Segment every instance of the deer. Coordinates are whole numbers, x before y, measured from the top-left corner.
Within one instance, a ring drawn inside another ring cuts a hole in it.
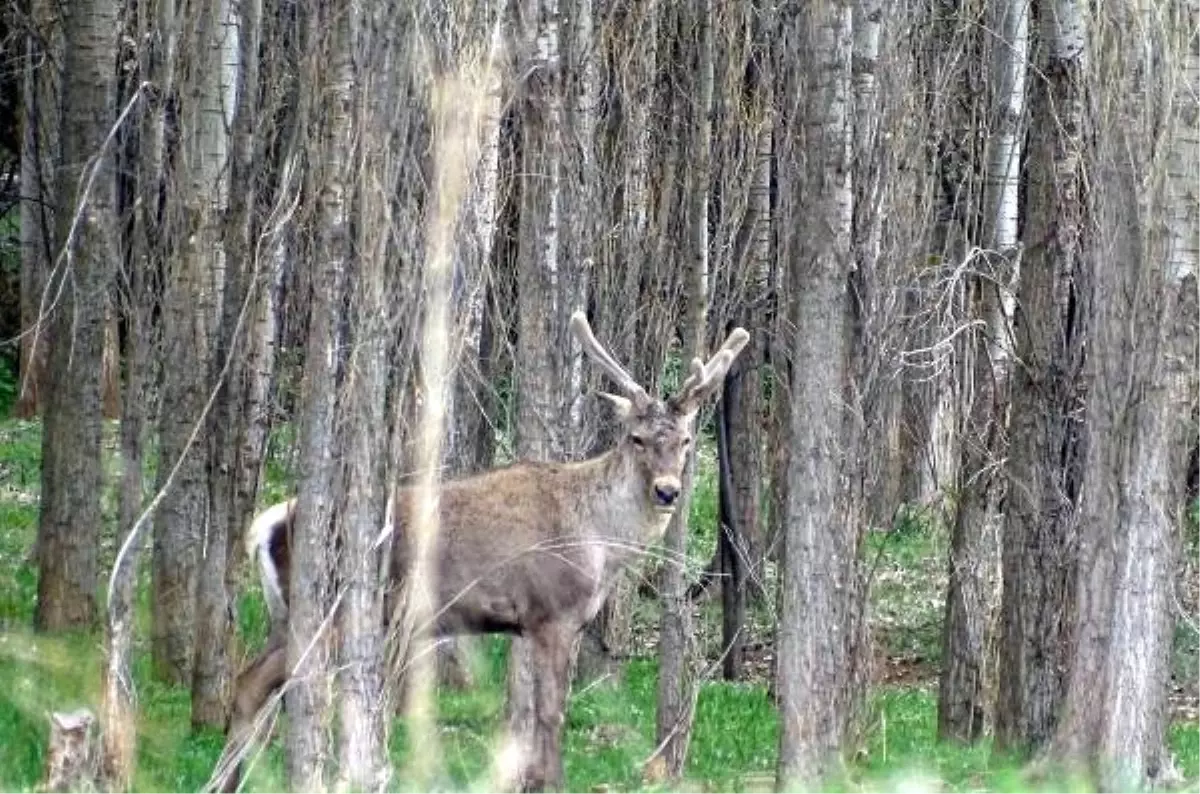
[[[561,789],[563,782],[561,743],[571,660],[577,638],[604,604],[622,568],[661,539],[680,501],[684,469],[692,452],[695,418],[704,401],[717,391],[750,334],[736,327],[708,362],[692,359],[687,377],[674,395],[666,399],[653,398],[596,339],[582,310],[571,316],[568,328],[592,361],[615,383],[620,394],[597,392],[610,403],[619,425],[615,446],[587,460],[575,462],[521,462],[440,485],[440,526],[434,554],[436,570],[435,636],[505,633],[528,639],[534,660],[534,732],[519,780],[523,790]],[[256,714],[288,679],[286,654],[290,532],[296,504],[295,498],[269,507],[252,522],[245,536],[249,552],[257,560],[272,626],[267,646],[237,678],[227,733],[227,748],[248,741]],[[411,543],[403,532],[413,493],[396,489],[388,509],[394,525],[387,588],[399,592],[412,561]],[[238,788],[241,771],[236,764],[223,785],[227,791]]]

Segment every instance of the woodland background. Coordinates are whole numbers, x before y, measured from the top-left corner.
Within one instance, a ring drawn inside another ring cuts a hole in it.
[[[1200,258],[1200,8],[1193,0],[921,0],[794,3],[759,0],[534,0],[364,3],[353,0],[13,0],[0,12],[0,339],[0,394],[15,418],[0,426],[0,705],[15,725],[0,752],[0,787],[32,787],[45,761],[45,711],[90,703],[104,731],[98,778],[115,787],[198,788],[216,758],[232,675],[262,636],[262,602],[249,588],[241,535],[256,508],[296,492],[324,501],[327,534],[349,544],[377,534],[389,483],[409,478],[426,375],[418,348],[422,323],[444,301],[452,327],[442,475],[450,478],[521,458],[579,459],[609,443],[611,420],[588,394],[603,385],[566,331],[571,311],[586,307],[598,336],[651,391],[676,383],[683,363],[740,323],[753,335],[704,430],[691,500],[657,554],[625,581],[583,640],[569,724],[568,782],[622,788],[699,777],[718,785],[892,785],[871,774],[892,756],[936,766],[932,785],[971,788],[1069,780],[1100,787],[1195,784],[1197,754],[1197,265]],[[404,727],[370,715],[382,678],[378,656],[346,663],[330,658],[294,687],[284,759],[268,760],[264,786],[366,786],[373,769],[406,767]],[[506,642],[463,642],[440,659],[444,758],[426,785],[469,786],[500,722]],[[300,611],[314,627],[333,605],[338,557],[305,567],[318,595]],[[339,748],[334,713],[344,726],[371,719],[368,747]],[[168,762],[192,771],[147,778]]]

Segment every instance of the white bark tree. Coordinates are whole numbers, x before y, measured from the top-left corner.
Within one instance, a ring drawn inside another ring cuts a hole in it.
[[[1018,257],[1019,172],[1025,123],[1025,82],[1029,36],[1028,4],[1022,0],[994,5],[991,28],[996,34],[991,49],[991,96],[985,179],[983,249],[974,257],[981,274],[968,283],[970,316],[966,319],[979,325],[971,338],[964,372],[964,437],[960,446],[958,499],[954,513],[943,634],[943,664],[939,681],[939,735],[974,742],[985,728],[989,694],[988,636],[999,577],[1000,464],[1003,458],[1011,364],[1011,286]]]

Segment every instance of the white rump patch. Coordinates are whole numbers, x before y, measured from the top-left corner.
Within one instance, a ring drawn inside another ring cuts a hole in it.
[[[246,539],[247,554],[252,560],[257,558],[263,590],[272,624],[286,619],[288,608],[284,598],[277,567],[270,554],[270,543],[276,529],[288,521],[294,508],[296,500],[292,499],[272,506],[255,518],[247,532]]]

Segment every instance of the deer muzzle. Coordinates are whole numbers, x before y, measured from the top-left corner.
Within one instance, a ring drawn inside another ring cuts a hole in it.
[[[653,495],[655,506],[661,509],[673,508],[679,495],[681,489],[681,485],[678,479],[672,477],[656,478],[653,484]]]

